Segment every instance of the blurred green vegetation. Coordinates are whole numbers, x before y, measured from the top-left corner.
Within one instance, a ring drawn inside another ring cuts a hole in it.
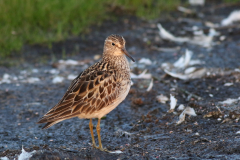
[[[69,37],[78,35],[87,30],[88,27],[93,24],[100,24],[105,19],[111,18],[113,14],[109,14],[114,7],[122,8],[125,11],[130,11],[137,16],[147,18],[153,18],[158,17],[161,11],[165,11],[175,9],[180,2],[180,0],[167,0],[169,1],[161,0],[48,0],[50,1],[42,0],[0,0],[0,57],[4,57],[8,55],[13,51],[18,51],[22,49],[23,44],[45,44],[51,46],[52,42],[60,41]]]
[[[125,14],[132,14],[142,18],[152,19],[160,16],[161,12],[174,10],[181,2],[181,0],[108,0],[38,0],[0,0],[0,57],[6,57],[13,51],[20,51],[24,43],[25,44],[45,44],[51,47],[51,43],[63,40],[71,36],[76,36],[88,30],[88,27],[93,24],[99,25],[104,20],[114,17],[114,13],[116,9],[120,9]],[[239,0],[224,0],[230,2],[239,2]]]
[[[235,3],[240,2],[240,0],[224,0],[225,3]]]

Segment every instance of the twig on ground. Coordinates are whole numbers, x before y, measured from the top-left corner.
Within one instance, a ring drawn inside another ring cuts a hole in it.
[[[190,92],[184,89],[180,88],[180,91],[184,92],[186,94],[190,95],[190,96],[195,98],[199,100],[204,99],[202,97],[198,96],[197,95]]]

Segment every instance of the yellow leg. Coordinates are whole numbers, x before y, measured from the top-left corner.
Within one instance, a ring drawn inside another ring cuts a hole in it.
[[[89,126],[91,134],[92,140],[92,144],[94,148],[97,148],[97,146],[96,146],[93,132],[93,128],[92,119],[90,119]]]
[[[100,127],[100,123],[101,119],[99,117],[98,121],[97,128],[96,128],[98,136],[99,146],[98,148],[99,150],[109,152],[107,149],[102,147],[101,139],[100,132],[101,131]]]

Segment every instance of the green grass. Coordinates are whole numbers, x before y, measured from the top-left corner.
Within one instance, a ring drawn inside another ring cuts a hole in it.
[[[108,11],[112,11],[110,6],[121,6],[125,11],[130,11],[137,16],[149,19],[159,17],[161,12],[176,9],[176,7],[180,2],[180,0],[123,0],[50,0],[0,0],[0,57],[5,57],[9,55],[14,51],[20,51],[24,44],[45,44],[51,47],[51,43],[63,40],[71,36],[76,36],[86,31],[90,25],[99,24],[104,20],[112,16]]]
[[[240,2],[240,0],[224,0],[225,3],[235,3]]]
[[[161,12],[176,10],[177,6],[180,4],[180,0],[119,0],[114,3],[120,6],[122,6],[127,10],[132,10],[135,15],[139,17],[150,19],[157,18],[159,17]]]

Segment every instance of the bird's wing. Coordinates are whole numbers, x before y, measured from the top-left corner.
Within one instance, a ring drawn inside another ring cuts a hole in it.
[[[63,97],[58,104],[54,107],[41,118],[38,123],[47,123],[44,128],[47,128],[63,120],[78,116],[80,113],[90,114],[96,111],[98,111],[112,103],[114,99],[118,97],[120,90],[120,85],[119,80],[116,76],[115,71],[94,71],[87,74],[81,74],[75,79],[73,81],[69,88]]]

